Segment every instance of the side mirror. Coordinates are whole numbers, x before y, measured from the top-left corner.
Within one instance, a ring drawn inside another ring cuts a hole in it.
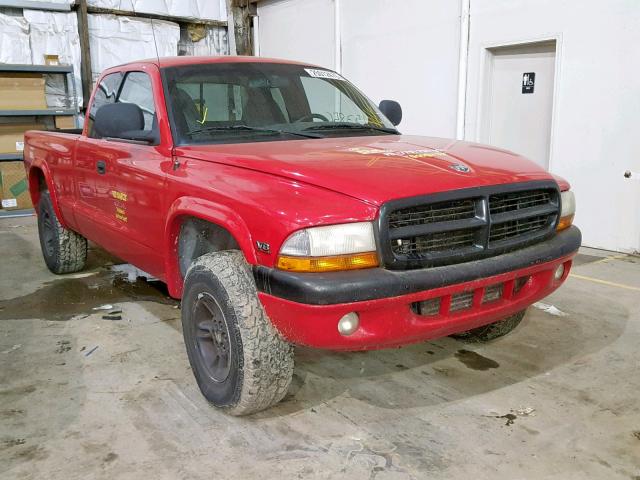
[[[101,106],[96,113],[94,120],[94,130],[98,138],[119,138],[123,139],[150,143],[154,136],[151,132],[144,132],[144,116],[142,110],[138,105],[130,103],[114,103]]]
[[[402,109],[401,105],[397,102],[392,100],[382,100],[379,105],[379,109],[389,120],[395,126],[400,125],[402,118]]]

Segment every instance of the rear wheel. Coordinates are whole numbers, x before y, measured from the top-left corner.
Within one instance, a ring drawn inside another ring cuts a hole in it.
[[[237,251],[221,251],[200,256],[190,267],[185,278],[182,306],[182,321],[185,344],[192,369],[201,392],[214,405],[233,415],[245,415],[265,409],[280,401],[287,392],[293,373],[293,348],[283,340],[268,318],[258,298],[252,274],[242,254]]]
[[[457,339],[469,342],[487,342],[503,336],[514,330],[521,322],[527,310],[523,310],[519,312],[499,321],[480,327],[453,335],[451,336]]]
[[[42,253],[46,264],[50,271],[56,274],[72,273],[81,270],[85,266],[87,254],[87,240],[77,233],[62,226],[53,207],[49,192],[45,190],[41,192],[40,199],[38,203],[38,228]]]

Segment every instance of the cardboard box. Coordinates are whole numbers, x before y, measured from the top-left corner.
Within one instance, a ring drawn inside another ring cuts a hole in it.
[[[16,153],[24,151],[24,132],[28,130],[44,130],[45,126],[41,124],[0,124],[0,153]]]
[[[6,73],[4,72],[0,74],[0,110],[34,110],[47,108],[45,92],[45,80],[43,74],[23,73]]]
[[[56,129],[76,129],[74,116],[55,116],[54,120]]]
[[[44,57],[45,65],[52,65],[56,66],[60,64],[59,61],[59,56],[54,54],[45,54],[43,55]]]
[[[29,209],[33,207],[29,192],[25,169],[23,162],[16,161],[10,162],[0,162],[0,187],[2,194],[2,198],[1,202],[3,210]]]

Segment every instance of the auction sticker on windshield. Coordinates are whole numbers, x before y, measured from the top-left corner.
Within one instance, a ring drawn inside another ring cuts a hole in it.
[[[305,68],[304,70],[312,77],[316,78],[320,78],[334,80],[339,80],[344,81],[344,78],[338,74],[332,71],[322,70],[317,69]]]

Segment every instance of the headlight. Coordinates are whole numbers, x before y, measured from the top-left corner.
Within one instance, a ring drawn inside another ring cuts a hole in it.
[[[575,214],[576,206],[575,197],[573,191],[562,191],[561,194],[561,213],[559,223],[558,221],[557,232],[565,229],[572,225],[573,219]]]
[[[294,233],[287,238],[281,248],[277,263],[278,269],[301,272],[320,272],[368,268],[378,266],[378,260],[372,222],[359,222],[346,224],[307,228]]]

